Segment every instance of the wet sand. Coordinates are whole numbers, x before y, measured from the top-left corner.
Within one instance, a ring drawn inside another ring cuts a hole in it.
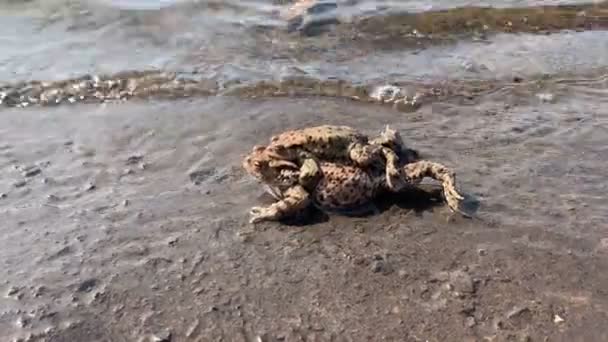
[[[286,32],[268,17],[268,8],[255,3],[187,3],[158,11],[116,10],[92,3],[66,4],[58,0],[38,7],[34,0],[24,12],[8,13],[3,2],[0,17],[16,25],[0,37],[4,52],[0,59],[0,216],[0,340],[12,341],[608,341],[608,216],[605,205],[608,134],[605,4],[531,8],[442,10],[459,4],[441,2],[437,8],[417,14],[391,13],[346,21],[314,36]],[[262,187],[244,173],[240,161],[252,146],[285,129],[322,124],[348,124],[374,135],[387,124],[399,130],[407,143],[428,158],[455,169],[460,189],[481,201],[476,217],[465,219],[427,195],[434,190],[379,200],[380,214],[363,217],[314,214],[308,222],[248,224],[249,207],[270,202]],[[418,105],[405,108],[372,99],[373,89],[391,83],[422,97]],[[405,9],[428,10],[426,3],[406,2]],[[519,2],[501,3],[497,7],[527,5]],[[251,9],[238,14],[239,6]]]
[[[3,112],[0,134],[3,138],[1,191],[7,195],[1,200],[3,276],[0,327],[6,336],[55,341],[130,341],[170,333],[172,341],[377,340],[436,341],[501,340],[600,341],[606,338],[608,299],[605,289],[608,246],[605,213],[603,209],[606,114],[602,101],[579,101],[573,106],[567,98],[552,104],[506,106],[503,96],[485,97],[482,105],[474,107],[435,103],[412,115],[376,105],[337,99],[278,99],[242,100],[221,97],[190,101],[65,106],[43,110],[15,109]],[[470,220],[453,214],[441,204],[418,210],[396,202],[377,216],[359,218],[336,216],[302,227],[270,222],[253,227],[248,224],[247,208],[265,201],[262,188],[242,172],[239,161],[251,146],[286,128],[322,123],[346,122],[372,133],[389,123],[399,129],[407,141],[428,157],[456,168],[461,189],[482,200],[477,218]],[[575,113],[594,113],[583,120]],[[31,166],[41,171],[25,176]]]

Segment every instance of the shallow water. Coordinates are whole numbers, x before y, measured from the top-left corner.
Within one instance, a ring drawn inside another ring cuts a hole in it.
[[[608,149],[608,68],[607,5],[568,1],[577,6],[558,8],[559,1],[508,1],[480,3],[502,9],[462,9],[467,1],[367,1],[339,3],[340,22],[314,35],[287,32],[277,12],[286,6],[268,1],[180,1],[173,4],[147,1],[34,1],[1,1],[0,72],[3,109],[0,118],[0,210],[4,222],[0,227],[0,336],[7,341],[131,341],[135,340],[234,341],[484,340],[606,341],[608,224],[605,202]],[[477,217],[469,221],[434,203],[398,203],[384,207],[379,215],[361,218],[332,216],[302,227],[269,222],[254,229],[247,223],[249,207],[265,201],[262,188],[243,173],[240,159],[254,145],[285,129],[323,123],[348,124],[373,134],[388,124],[400,131],[409,145],[455,169],[459,186],[482,201]],[[389,83],[401,86],[407,94],[421,94],[421,102],[406,108],[372,98],[373,90]]]

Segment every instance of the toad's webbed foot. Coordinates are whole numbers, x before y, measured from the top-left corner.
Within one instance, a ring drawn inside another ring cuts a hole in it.
[[[465,198],[457,191],[455,183],[455,173],[451,170],[443,165],[438,163],[427,161],[418,161],[405,165],[403,168],[403,172],[406,179],[412,183],[419,183],[424,177],[429,177],[442,182],[443,190],[447,204],[453,210],[466,216],[470,216],[459,209],[460,203]]]
[[[275,221],[292,214],[301,209],[305,208],[310,202],[310,195],[302,186],[298,185],[285,190],[283,199],[267,207],[252,207],[250,211],[251,218],[249,223],[255,223],[263,221]]]

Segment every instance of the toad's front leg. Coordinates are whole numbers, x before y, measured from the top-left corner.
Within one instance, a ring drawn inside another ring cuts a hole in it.
[[[300,166],[299,184],[303,186],[306,189],[313,189],[318,181],[322,177],[322,172],[319,164],[315,157],[307,153],[303,153],[299,156],[301,168]]]
[[[267,207],[253,207],[250,211],[251,218],[249,223],[255,223],[263,221],[275,221],[295,213],[299,210],[305,208],[310,202],[310,195],[300,184],[285,191],[283,199]]]

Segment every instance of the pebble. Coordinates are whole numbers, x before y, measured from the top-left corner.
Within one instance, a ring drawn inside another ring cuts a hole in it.
[[[96,286],[98,282],[97,279],[92,278],[84,281],[79,285],[77,291],[80,292],[91,292]]]
[[[152,341],[157,342],[170,342],[172,337],[172,335],[171,331],[167,330],[163,330],[163,331],[157,333],[152,336]]]
[[[370,94],[370,97],[381,103],[388,102],[393,102],[399,98],[403,96],[401,88],[393,85],[386,85],[382,86],[379,86],[373,89]]]
[[[35,167],[33,167],[26,169],[22,174],[23,176],[27,178],[35,176],[41,173],[41,171],[39,168]]]
[[[60,199],[59,197],[53,194],[49,194],[48,196],[47,194],[47,200],[53,202],[59,201]]]
[[[172,237],[167,240],[167,245],[169,246],[173,246],[178,242],[178,238],[176,237]]]
[[[449,278],[449,282],[453,287],[454,291],[461,293],[474,293],[475,289],[473,280],[467,272],[459,270],[459,271],[450,272]]]
[[[23,317],[20,317],[16,319],[15,325],[20,328],[24,328],[29,324],[29,320],[27,318]]]
[[[24,180],[21,180],[16,182],[12,185],[15,186],[13,187],[20,188],[26,185],[28,183]]]
[[[467,316],[465,320],[465,325],[469,328],[471,328],[475,326],[476,324],[475,318],[472,316]]]
[[[385,275],[390,273],[392,272],[392,268],[389,263],[380,256],[376,255],[374,258],[374,260],[371,264],[371,268],[372,272],[377,273],[381,273]]]
[[[132,165],[137,164],[141,162],[143,158],[143,156],[139,155],[132,155],[127,158],[126,164],[128,165]]]
[[[11,286],[7,291],[7,292],[5,297],[8,298],[20,299],[22,297],[22,293],[20,293],[18,288],[13,286]]]
[[[504,328],[504,322],[500,319],[495,319],[493,323],[493,326],[495,330],[503,330]]]
[[[5,193],[0,193],[0,199],[3,199],[7,197],[7,194]]]
[[[515,306],[514,308],[510,310],[507,314],[507,318],[510,319],[511,319],[520,315],[524,313],[529,311],[529,308],[525,306]]]
[[[552,103],[554,100],[554,95],[549,93],[540,93],[536,95],[542,102]]]
[[[206,181],[207,179],[211,177],[216,173],[215,169],[204,169],[200,170],[196,170],[189,173],[189,177],[192,183],[196,185],[199,185]]]
[[[554,323],[558,324],[566,321],[560,316],[556,314],[555,314],[553,319]]]

